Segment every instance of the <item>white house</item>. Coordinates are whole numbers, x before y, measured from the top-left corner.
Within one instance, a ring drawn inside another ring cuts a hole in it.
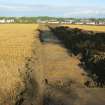
[[[91,25],[95,25],[96,23],[97,22],[93,22],[89,21],[91,22],[87,22],[84,24]]]
[[[61,24],[71,24],[75,21],[71,20],[64,20],[66,21],[62,21]]]
[[[105,25],[105,22],[100,22],[97,24],[101,25]]]
[[[15,22],[14,19],[8,19],[7,18],[6,23],[14,23]]]
[[[0,19],[0,23],[2,24],[7,23],[14,23],[16,21],[13,19]]]
[[[6,22],[5,19],[0,19],[0,23],[5,23]]]
[[[52,21],[54,20],[48,21],[49,24],[59,24],[60,22],[56,20]]]
[[[75,22],[75,24],[79,24],[80,25],[84,24],[84,22]]]
[[[47,23],[47,20],[42,20],[38,19],[37,22],[38,23],[44,24]]]

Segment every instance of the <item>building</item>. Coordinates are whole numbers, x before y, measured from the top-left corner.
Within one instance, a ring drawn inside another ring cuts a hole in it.
[[[48,21],[49,24],[59,24],[61,22],[57,21]]]
[[[44,20],[38,19],[37,22],[38,23],[44,24],[47,23],[47,20]]]
[[[105,22],[98,22],[99,25],[105,25]]]
[[[62,21],[61,24],[73,24],[74,21],[72,20],[64,20],[66,21]]]
[[[48,22],[46,23],[53,24],[59,24],[60,22],[56,20],[48,20]]]
[[[7,18],[6,23],[14,23],[15,22],[14,19],[8,19]]]
[[[2,24],[7,23],[14,23],[16,21],[13,19],[0,19],[0,23]]]
[[[75,22],[75,24],[77,24],[82,25],[86,23],[82,22]]]
[[[85,22],[85,24],[90,25],[96,25],[96,22],[88,21],[89,22]]]
[[[0,23],[5,23],[6,22],[5,19],[0,19]]]

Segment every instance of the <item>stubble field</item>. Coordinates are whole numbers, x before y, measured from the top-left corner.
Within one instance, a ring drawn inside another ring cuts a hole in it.
[[[15,100],[16,97],[15,97],[18,92],[19,95],[19,91],[16,90],[21,90],[21,88],[24,88],[23,83],[20,76],[19,70],[22,70],[25,64],[25,61],[26,57],[30,57],[32,53],[32,45],[34,40],[33,36],[34,38],[35,31],[38,27],[38,25],[36,24],[0,24],[0,105],[3,103],[7,104],[3,101],[6,99],[9,101],[8,104],[8,105],[11,104],[11,105],[13,104],[12,101]]]

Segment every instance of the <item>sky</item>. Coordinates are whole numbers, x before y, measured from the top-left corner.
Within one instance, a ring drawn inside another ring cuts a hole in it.
[[[0,16],[50,16],[63,17],[67,17],[84,18],[104,18],[105,16],[105,0],[0,0]]]

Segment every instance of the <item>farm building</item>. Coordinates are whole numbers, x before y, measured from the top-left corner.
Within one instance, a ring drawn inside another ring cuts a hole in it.
[[[8,19],[7,18],[6,23],[14,23],[15,22],[14,19]]]
[[[42,20],[38,19],[37,22],[38,23],[44,24],[47,23],[47,20]]]
[[[16,21],[13,19],[0,19],[0,23],[2,24],[7,23],[14,23]]]
[[[62,21],[61,24],[71,24],[75,21],[73,20],[64,20],[66,21]]]
[[[49,20],[48,23],[51,24],[59,24],[60,22],[56,20]]]
[[[0,22],[1,23],[5,23],[5,19],[1,19]]]
[[[105,22],[100,22],[97,24],[101,25],[105,25]]]
[[[95,25],[96,23],[97,22],[93,22],[89,21],[91,22],[86,22],[85,24],[91,25]]]
[[[83,22],[75,22],[75,24],[80,24],[81,25],[85,23]]]

